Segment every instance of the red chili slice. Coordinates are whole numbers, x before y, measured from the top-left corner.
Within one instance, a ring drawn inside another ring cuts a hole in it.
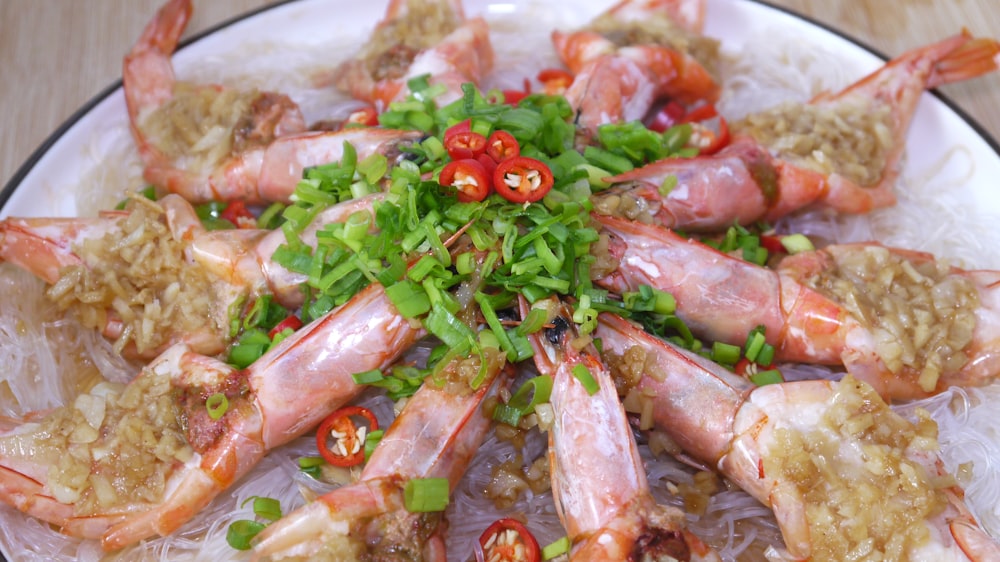
[[[446,129],[443,135],[443,142],[447,144],[449,138],[459,133],[471,131],[471,119],[466,119]]]
[[[486,143],[486,153],[497,163],[512,157],[519,156],[520,152],[520,147],[518,142],[512,134],[503,130],[495,130],[490,136]]]
[[[749,361],[747,358],[743,357],[734,365],[734,372],[739,375],[748,378],[761,371],[766,371],[774,368],[773,364],[766,365],[762,365]]]
[[[378,119],[378,113],[373,106],[366,106],[351,113],[347,118],[344,123],[345,126],[349,124],[365,126],[376,126],[379,124]]]
[[[317,447],[321,456],[331,465],[346,467],[354,466],[360,464],[364,461],[364,443],[367,432],[376,431],[378,427],[377,419],[371,411],[365,408],[356,406],[349,406],[336,411],[321,422],[316,434]],[[361,417],[368,421],[368,430],[355,424],[353,417]],[[335,441],[332,449],[328,446],[328,442],[331,438]]]
[[[494,173],[497,166],[497,162],[490,156],[485,153],[476,157],[476,161],[478,161],[483,167],[486,172],[487,178],[492,179]]]
[[[462,202],[482,201],[489,195],[491,188],[491,180],[485,168],[478,160],[470,159],[455,160],[447,164],[440,172],[439,181],[441,185],[454,187],[457,191],[458,200]]]
[[[291,315],[280,322],[268,332],[269,337],[273,339],[278,334],[287,329],[294,331],[298,330],[303,324],[299,318],[293,315]]]
[[[781,254],[788,252],[782,243],[780,237],[776,236],[762,234],[759,237],[760,245],[772,254]]]
[[[228,221],[239,228],[257,228],[256,218],[246,207],[244,202],[238,200],[229,203],[224,210],[220,213],[219,217]]]
[[[701,130],[696,130],[696,134],[700,134],[704,136],[711,136],[711,139],[705,146],[699,147],[699,153],[707,155],[714,154],[730,143],[730,133],[727,122],[718,112],[714,105],[709,103],[698,107],[688,113],[681,119],[680,123],[690,123],[701,126]],[[717,130],[713,130],[707,122],[717,117]]]
[[[475,553],[477,561],[504,562],[539,562],[541,558],[541,550],[536,539],[521,522],[511,518],[503,518],[490,525],[479,538]]]
[[[562,69],[551,68],[542,70],[538,73],[537,78],[543,85],[544,93],[551,94],[561,94],[565,92],[575,79],[574,74]]]
[[[670,101],[663,106],[648,122],[648,129],[662,133],[671,127],[679,123],[684,118],[686,110],[681,104],[675,101]]]
[[[487,138],[478,133],[470,131],[458,131],[446,137],[444,143],[445,148],[448,154],[453,160],[472,159],[485,152],[487,147]]]
[[[516,156],[499,162],[497,168],[494,172],[493,181],[495,190],[506,199],[515,203],[535,202],[541,200],[552,188],[554,181],[553,174],[547,165],[539,160],[522,156]]]

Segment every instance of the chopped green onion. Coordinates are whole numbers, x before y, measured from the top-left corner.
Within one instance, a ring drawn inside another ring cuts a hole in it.
[[[475,340],[475,335],[471,329],[441,304],[435,302],[423,323],[428,332],[436,336],[453,350],[465,354]]]
[[[757,362],[758,355],[763,347],[766,343],[763,326],[759,326],[750,332],[744,347],[745,349],[744,354],[747,359],[752,362]]]
[[[257,496],[251,496],[241,504],[241,508],[245,506],[248,502],[253,501],[253,510],[256,516],[274,521],[282,518],[282,512],[279,501],[272,498]]]
[[[375,383],[384,380],[384,376],[381,371],[377,369],[373,369],[373,370],[352,374],[352,379],[355,384],[362,385]]]
[[[237,550],[249,550],[251,547],[251,541],[262,531],[266,528],[265,524],[256,521],[246,520],[237,520],[230,524],[227,531],[226,539],[228,544],[233,548]]]
[[[666,176],[659,187],[658,191],[661,196],[667,197],[673,189],[677,186],[678,182],[678,176],[671,174]]]
[[[384,435],[384,430],[380,429],[374,431],[370,431],[366,436],[364,447],[365,455],[365,461],[366,463],[374,451]]]
[[[714,342],[712,348],[710,358],[717,363],[723,364],[732,365],[739,361],[741,349],[739,346],[732,345],[721,342]]]
[[[404,489],[404,506],[410,513],[423,512],[437,512],[444,511],[449,502],[449,482],[447,478],[415,478],[408,481]]]
[[[269,344],[261,344],[252,343],[248,344],[239,344],[232,346],[226,362],[239,368],[243,369],[248,367],[263,355]]]
[[[228,409],[229,405],[228,398],[222,393],[215,393],[208,397],[205,404],[210,418],[213,420],[217,420],[221,419]]]
[[[427,313],[431,310],[431,304],[426,292],[418,285],[409,280],[405,280],[385,288],[386,295],[396,308],[399,313],[407,318],[414,318]]]
[[[757,354],[755,362],[761,365],[770,365],[773,361],[776,350],[772,345],[765,343]]]
[[[568,536],[564,536],[543,547],[541,552],[543,560],[550,560],[570,551],[570,542]]]
[[[519,410],[525,415],[532,413],[536,405],[548,402],[551,394],[552,386],[552,381],[551,377],[545,375],[541,375],[528,380],[513,394],[508,402],[508,406]]]
[[[611,184],[606,180],[613,175],[606,170],[589,163],[579,164],[575,169],[586,171],[589,184],[595,188],[602,189],[609,187]]]
[[[597,382],[586,366],[582,364],[576,364],[572,369],[573,376],[581,383],[588,394],[593,395],[599,390],[599,386]]]
[[[508,404],[498,403],[494,409],[492,417],[495,421],[515,427],[519,426],[520,418],[525,414],[520,409],[512,407]]]
[[[809,238],[802,234],[793,234],[789,235],[783,236],[780,239],[781,244],[789,254],[795,254],[807,251],[811,251],[815,249],[814,246]]]
[[[783,378],[780,372],[776,369],[771,369],[758,372],[749,376],[749,380],[757,386],[762,386],[770,384],[774,384],[783,382]]]
[[[584,156],[590,164],[598,168],[608,170],[611,174],[616,175],[632,170],[634,166],[631,161],[627,158],[599,148],[591,146],[587,146],[584,150]]]
[[[299,467],[302,472],[314,478],[318,478],[322,472],[320,468],[326,461],[321,457],[315,456],[317,457],[300,457],[298,460]]]
[[[285,203],[278,202],[274,202],[267,207],[260,215],[257,220],[257,227],[263,229],[273,229],[277,227],[280,222],[282,212],[283,212],[286,207]]]
[[[517,335],[526,335],[536,333],[544,327],[547,318],[547,314],[546,310],[539,308],[531,308],[527,315],[516,329]]]

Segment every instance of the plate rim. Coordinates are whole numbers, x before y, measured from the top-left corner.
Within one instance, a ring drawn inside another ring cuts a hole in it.
[[[122,80],[118,79],[93,96],[66,119],[50,134],[41,143],[17,169],[0,191],[0,213],[4,210],[9,200],[47,152],[85,116],[99,104],[122,87]],[[732,0],[758,4],[798,19],[827,31],[885,61],[890,60],[887,55],[863,41],[831,25],[786,7],[776,5],[767,0]],[[242,21],[285,5],[306,0],[280,0],[231,17],[207,28],[189,37],[180,43],[176,51],[180,51],[208,36]],[[948,96],[935,88],[926,91],[940,101],[970,127],[989,147],[1000,159],[1000,142],[989,133],[981,123],[970,115]]]

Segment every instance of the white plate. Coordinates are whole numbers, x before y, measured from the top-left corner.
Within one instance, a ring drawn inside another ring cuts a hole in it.
[[[0,216],[72,216],[93,211],[67,195],[104,155],[112,154],[127,136],[124,99],[120,87],[114,86],[91,102],[49,138],[0,193]],[[180,78],[198,78],[200,72],[214,79],[212,68],[224,67],[224,61],[245,49],[252,38],[254,45],[291,43],[316,49],[334,35],[346,54],[365,37],[384,10],[385,0],[362,2],[351,0],[300,0],[277,5],[253,14],[197,38],[179,50],[174,60]],[[996,178],[1000,178],[1000,149],[942,97],[926,93],[922,98],[908,137],[908,155],[903,177],[921,178],[931,174],[945,184],[956,184],[953,193],[962,208],[981,219],[1000,214],[1000,198],[996,194]],[[857,77],[880,66],[884,61],[870,51],[828,29],[781,10],[750,0],[708,0],[707,36],[722,38],[726,50],[750,49],[765,32],[781,36],[799,36],[833,54]],[[509,38],[512,33],[545,37],[552,28],[572,28],[583,23],[612,3],[608,0],[582,0],[559,2],[540,0],[466,0],[468,15],[485,14],[497,34]],[[500,70],[524,69],[524,73],[557,64],[553,53],[532,51],[533,41],[505,41],[496,44]],[[1000,268],[1000,264],[985,258],[976,265]],[[7,554],[21,550],[15,544]],[[1000,240],[995,230],[990,236]]]

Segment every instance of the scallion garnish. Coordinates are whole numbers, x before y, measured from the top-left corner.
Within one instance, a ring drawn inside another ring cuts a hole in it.
[[[227,530],[226,538],[227,542],[233,549],[240,550],[249,550],[251,547],[251,541],[262,531],[266,528],[265,524],[256,521],[248,520],[237,520],[230,524]]]
[[[741,347],[720,342],[713,342],[710,358],[717,363],[728,365],[734,365],[740,358]]]
[[[435,512],[444,511],[448,504],[450,491],[448,478],[415,478],[408,481],[404,489],[404,506],[410,513],[425,512]]]
[[[582,364],[576,364],[572,369],[572,374],[583,386],[586,391],[591,395],[595,394],[599,389],[599,385],[587,367]]]
[[[205,405],[210,418],[214,420],[218,420],[222,418],[228,410],[229,404],[228,398],[222,393],[214,393],[206,399]]]
[[[365,462],[367,462],[381,440],[385,430],[379,429],[367,433],[364,445],[364,454]]]
[[[323,458],[318,456],[313,457],[301,457],[298,459],[298,463],[300,470],[314,478],[318,478],[321,473],[321,466],[326,463]]]
[[[511,407],[519,410],[525,415],[532,413],[536,405],[548,402],[551,394],[552,386],[552,378],[548,376],[542,375],[526,380],[511,397],[507,403]]]
[[[257,496],[251,496],[241,504],[241,508],[246,506],[246,504],[252,501],[255,515],[273,521],[280,519],[282,516],[282,512],[279,501],[272,498]]]
[[[783,382],[783,378],[780,372],[776,369],[768,369],[770,370],[758,371],[757,373],[749,375],[749,380],[757,386],[761,386]]]
[[[568,536],[564,536],[550,543],[542,548],[542,556],[543,560],[550,560],[564,554],[568,553],[570,548],[570,542]]]

